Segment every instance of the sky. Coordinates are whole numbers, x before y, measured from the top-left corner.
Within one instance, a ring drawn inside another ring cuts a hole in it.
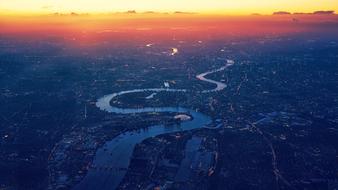
[[[38,13],[61,12],[84,12],[88,13],[113,12],[132,10],[141,11],[149,11],[168,12],[181,11],[207,13],[242,14],[248,14],[255,13],[268,14],[275,11],[304,12],[312,12],[318,10],[329,10],[338,11],[338,0],[93,0],[15,0],[0,0],[0,12],[17,13]]]

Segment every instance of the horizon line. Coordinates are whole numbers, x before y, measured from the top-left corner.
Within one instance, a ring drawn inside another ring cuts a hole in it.
[[[211,15],[234,16],[259,16],[294,15],[337,15],[337,12],[334,10],[317,10],[310,12],[291,12],[284,10],[278,10],[268,13],[253,12],[249,13],[235,13],[227,11],[206,11],[202,12],[202,11],[197,12],[191,11],[179,11],[181,10],[173,11],[140,11],[136,10],[114,11],[85,11],[51,11],[47,12],[39,11],[19,11],[9,10],[3,9],[0,15],[3,16],[100,16],[98,15],[104,16],[118,14],[130,15],[153,14],[176,15]]]

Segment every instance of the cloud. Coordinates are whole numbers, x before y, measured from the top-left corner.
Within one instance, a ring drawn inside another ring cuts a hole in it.
[[[79,14],[75,12],[71,12],[70,15],[73,16],[79,16]]]
[[[136,10],[129,10],[125,13],[130,14],[136,14],[137,13]]]
[[[174,14],[195,14],[193,12],[189,12],[179,11],[175,11]]]
[[[291,13],[290,12],[282,11],[277,11],[279,12],[274,12],[273,15],[290,15]]]
[[[335,11],[329,10],[326,11],[322,10],[317,10],[319,11],[315,11],[311,13],[305,12],[296,12],[292,13],[284,11],[282,11],[274,12],[273,15],[291,15],[289,14],[296,15],[335,15]]]
[[[323,11],[321,10],[322,11],[317,11],[313,12],[313,14],[320,15],[330,15],[335,14],[335,11],[330,11],[332,10],[327,11]]]

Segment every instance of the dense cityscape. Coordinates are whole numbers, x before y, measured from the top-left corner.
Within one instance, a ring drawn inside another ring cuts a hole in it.
[[[338,26],[336,21],[325,26],[325,30],[303,29],[301,25],[298,32],[279,33],[268,31],[251,36],[229,32],[222,37],[214,27],[215,32],[197,31],[198,35],[189,36],[194,30],[183,34],[174,30],[161,37],[156,33],[146,33],[144,27],[131,36],[109,30],[104,30],[75,33],[17,36],[2,34],[0,38],[0,189],[6,190],[19,189],[49,190],[86,189],[235,189],[284,189],[329,190],[338,189],[338,64]],[[287,20],[293,24],[300,25],[294,19]]]

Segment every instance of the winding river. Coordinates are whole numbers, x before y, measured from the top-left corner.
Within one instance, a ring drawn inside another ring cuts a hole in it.
[[[126,174],[135,145],[148,138],[157,136],[162,134],[166,134],[181,131],[186,131],[204,127],[211,122],[211,118],[208,116],[190,109],[179,107],[147,107],[139,109],[125,108],[121,108],[115,107],[110,104],[111,100],[116,97],[131,93],[148,92],[152,93],[165,92],[175,93],[176,92],[186,92],[189,90],[183,89],[157,88],[152,88],[150,89],[138,89],[123,91],[103,96],[102,98],[98,99],[96,105],[99,109],[110,113],[123,114],[130,114],[151,112],[182,113],[186,113],[192,116],[191,120],[182,122],[181,125],[177,126],[166,127],[163,125],[156,125],[137,131],[129,131],[121,134],[110,141],[105,143],[100,149],[98,149],[94,158],[92,166],[87,173],[83,180],[79,184],[75,186],[74,190],[89,190],[93,189],[108,190],[112,190],[116,189]],[[209,93],[223,90],[227,85],[221,82],[205,78],[206,76],[213,73],[222,71],[234,64],[232,60],[228,60],[225,66],[220,68],[197,75],[196,78],[203,81],[217,85],[216,87],[208,90],[204,90],[198,93]]]

